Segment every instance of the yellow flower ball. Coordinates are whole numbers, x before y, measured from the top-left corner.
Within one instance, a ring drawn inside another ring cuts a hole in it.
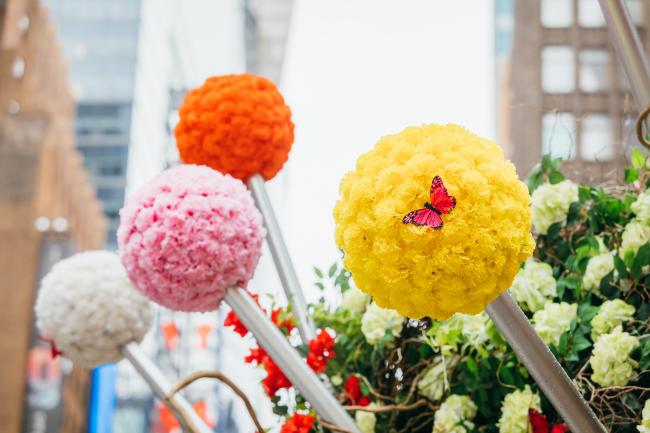
[[[337,244],[345,252],[344,263],[359,288],[372,296],[379,306],[397,310],[400,314],[414,318],[426,316],[440,320],[445,319],[457,312],[476,314],[510,286],[521,264],[533,251],[534,241],[530,232],[531,218],[529,193],[525,185],[519,180],[514,166],[504,159],[502,149],[493,142],[479,137],[458,126],[432,124],[419,127],[410,127],[397,134],[383,137],[374,149],[358,158],[356,169],[345,176],[340,185],[341,197],[334,210]],[[445,226],[438,230],[402,223],[403,216],[429,202],[429,190],[434,176],[440,176],[450,195],[456,198],[456,207],[448,214],[441,215]]]

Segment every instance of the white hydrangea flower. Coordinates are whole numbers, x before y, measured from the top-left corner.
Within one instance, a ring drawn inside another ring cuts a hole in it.
[[[517,390],[506,395],[503,401],[501,409],[501,416],[498,423],[499,433],[528,433],[529,423],[528,415],[531,408],[541,412],[541,400],[539,395],[533,392],[527,384],[524,390]]]
[[[643,192],[639,195],[635,201],[631,206],[631,210],[635,213],[638,220],[647,225],[650,225],[650,189]]]
[[[633,318],[635,311],[635,307],[619,299],[607,300],[600,306],[598,312],[591,321],[592,330],[591,335],[592,340],[596,341],[599,336],[610,332],[625,321],[631,320]]]
[[[360,314],[364,312],[370,300],[370,296],[362,292],[355,287],[351,287],[343,293],[342,298],[342,308],[346,310],[356,314]]]
[[[376,417],[375,413],[358,410],[355,414],[355,421],[361,433],[374,433],[376,424]],[[376,403],[372,403],[367,407],[371,408],[375,408],[379,407]]]
[[[489,317],[486,312],[482,312],[475,315],[470,315],[459,313],[455,315],[461,321],[462,327],[462,333],[468,344],[474,347],[478,347],[488,340],[487,327],[489,321]]]
[[[75,362],[90,368],[121,359],[120,347],[130,342],[140,342],[150,327],[152,318],[150,302],[134,288],[129,280],[117,254],[104,251],[93,251],[78,254],[58,262],[42,280],[35,307],[38,328],[43,335],[52,339],[65,355]]]
[[[558,345],[562,334],[570,329],[571,321],[577,317],[577,304],[570,304],[565,302],[557,303],[549,303],[545,304],[544,309],[535,312],[532,318],[532,323],[534,328],[544,342],[548,345],[553,344]]]
[[[523,268],[517,274],[509,291],[522,308],[533,313],[542,308],[545,303],[553,299],[557,294],[557,283],[553,276],[553,270],[551,266],[546,263],[536,261],[530,257],[525,263]]]
[[[598,291],[602,279],[614,269],[614,258],[612,252],[606,252],[589,259],[583,278],[583,287],[588,290]]]
[[[449,370],[453,368],[457,364],[458,358],[457,356],[452,356],[450,357],[438,357],[435,361],[434,365],[421,377],[417,384],[418,391],[425,397],[434,402],[439,401],[448,387],[449,386],[447,378],[445,376]]]
[[[630,353],[639,346],[639,342],[637,338],[623,331],[620,325],[610,333],[601,335],[595,343],[590,362],[593,372],[591,379],[596,383],[602,386],[625,386],[636,374],[634,370],[638,366],[637,362],[629,357]]]
[[[434,424],[433,433],[465,433],[472,430],[474,426],[473,420],[477,413],[477,407],[469,396],[454,395],[450,395],[442,404],[434,416]]]
[[[635,255],[641,246],[650,241],[650,225],[645,224],[637,219],[634,219],[627,224],[622,235],[622,241],[619,253],[621,257],[625,257],[628,251],[632,251]]]
[[[650,398],[645,401],[644,407],[642,411],[642,422],[641,424],[637,426],[637,430],[641,433],[650,433]]]
[[[565,221],[570,205],[579,199],[578,190],[578,185],[569,180],[565,180],[556,184],[547,183],[540,186],[534,191],[531,198],[532,222],[536,231],[541,234],[547,234],[549,228],[553,223]]]
[[[367,308],[361,319],[361,331],[369,344],[374,345],[378,343],[386,334],[387,329],[391,330],[393,338],[389,339],[389,343],[395,337],[400,336],[405,318],[395,311],[388,309],[384,309],[378,306],[373,301]]]

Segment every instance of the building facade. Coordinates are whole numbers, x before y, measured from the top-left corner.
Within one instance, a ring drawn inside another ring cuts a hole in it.
[[[0,355],[3,367],[0,372],[0,423],[3,432],[80,433],[86,429],[86,408],[88,404],[89,372],[61,358],[52,359],[48,345],[41,341],[34,326],[33,306],[40,279],[56,261],[76,251],[99,248],[104,244],[106,222],[79,155],[74,146],[74,104],[67,84],[66,69],[56,34],[45,11],[36,0],[6,0],[0,3],[0,271],[4,277],[0,281]]]
[[[633,131],[637,109],[629,93],[629,85],[611,44],[598,0],[533,0],[524,2],[514,1],[514,28],[512,56],[510,107],[511,118],[505,123],[510,129],[510,156],[524,176],[547,153],[568,160],[566,167],[571,176],[584,180],[596,181],[618,177],[632,147],[637,146]],[[626,0],[628,9],[646,48],[650,46],[650,2],[646,0]]]
[[[127,164],[131,139],[131,131],[141,9],[141,0],[45,0],[58,31],[69,67],[69,80],[76,102],[76,127],[77,145],[102,203],[104,212],[109,221],[107,236],[108,249],[116,249],[115,231],[119,220],[118,213],[124,201],[127,177]]]

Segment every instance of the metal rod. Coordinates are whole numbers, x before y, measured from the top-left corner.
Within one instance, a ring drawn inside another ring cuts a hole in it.
[[[267,239],[276,268],[287,298],[297,321],[297,327],[304,345],[315,337],[315,328],[312,320],[308,313],[307,306],[299,281],[290,256],[286,247],[283,236],[276,218],[269,198],[265,188],[265,180],[259,175],[253,175],[248,182],[248,186],[259,210],[262,214],[267,232]]]
[[[638,34],[623,0],[599,0],[600,5],[607,24],[608,31],[618,58],[621,63],[630,83],[632,93],[640,111],[650,104],[650,67]]]
[[[512,298],[508,292],[505,292],[487,306],[487,313],[536,381],[540,388],[560,415],[567,423],[572,433],[593,433],[597,432],[606,433],[605,429],[557,360],[533,328],[523,312]]]
[[[138,344],[131,342],[124,346],[121,351],[125,358],[129,360],[141,376],[148,384],[154,393],[163,403],[167,404],[167,399],[173,387],[167,380],[163,374],[155,364],[143,353]],[[198,415],[188,401],[181,395],[177,393],[170,398],[175,403],[168,406],[182,426],[183,430],[187,432],[206,433],[214,433]]]
[[[225,300],[230,306],[245,326],[255,337],[261,346],[285,374],[290,381],[311,404],[315,410],[324,420],[357,433],[359,431],[354,421],[310,368],[306,364],[277,328],[273,324],[244,290],[237,288],[228,289]]]

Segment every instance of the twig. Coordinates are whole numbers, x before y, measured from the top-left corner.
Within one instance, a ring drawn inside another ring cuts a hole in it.
[[[343,408],[349,411],[360,411],[376,413],[388,412],[397,411],[407,411],[416,409],[427,405],[427,400],[421,399],[416,402],[408,405],[389,405],[374,407],[354,405],[347,406],[343,406]]]
[[[319,417],[318,422],[324,427],[334,432],[345,433],[355,433],[352,431],[328,422]]]

